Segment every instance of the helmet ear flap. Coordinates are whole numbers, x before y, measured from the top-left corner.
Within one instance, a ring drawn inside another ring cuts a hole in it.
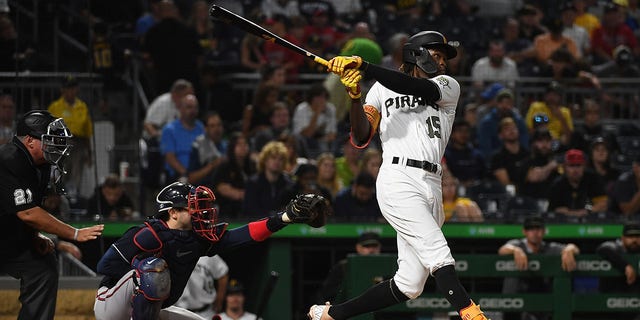
[[[438,70],[437,64],[427,49],[423,47],[418,44],[407,42],[403,48],[403,58],[405,65],[403,72],[408,73],[412,68],[408,65],[415,65],[428,74],[435,74]]]

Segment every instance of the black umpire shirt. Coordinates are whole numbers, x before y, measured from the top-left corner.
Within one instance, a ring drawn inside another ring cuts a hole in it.
[[[28,225],[18,218],[17,213],[40,205],[49,182],[51,167],[49,163],[38,166],[34,164],[33,159],[27,149],[17,137],[13,137],[12,141],[0,146],[0,261],[17,256],[23,252],[32,248],[32,241],[38,231]]]

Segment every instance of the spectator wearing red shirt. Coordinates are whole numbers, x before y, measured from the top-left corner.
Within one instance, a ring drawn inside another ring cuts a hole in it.
[[[620,45],[625,45],[629,47],[636,56],[640,53],[640,49],[638,46],[637,41],[630,27],[624,23],[624,16],[621,9],[617,4],[609,3],[605,6],[605,10],[602,19],[602,25],[594,30],[591,37],[591,44],[594,56],[594,63],[603,63],[613,60],[613,49]]]
[[[331,20],[327,10],[318,7],[312,14],[309,25],[304,28],[304,43],[311,37],[315,35],[321,38],[323,52],[337,52],[342,45],[344,34],[340,32],[331,24]]]
[[[297,74],[297,69],[303,64],[304,57],[271,41],[265,41],[263,44],[263,52],[266,59],[271,64],[282,65],[290,76]],[[302,46],[301,40],[288,32],[288,27],[289,21],[284,15],[276,14],[271,18],[267,18],[264,23],[268,30],[290,42],[298,46]]]

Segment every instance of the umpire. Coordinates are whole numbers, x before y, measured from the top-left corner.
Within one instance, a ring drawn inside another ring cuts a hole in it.
[[[21,287],[19,299],[22,305],[17,319],[54,319],[58,282],[57,260],[52,241],[39,231],[56,235],[62,238],[82,242],[95,239],[101,235],[104,225],[98,225],[77,229],[59,220],[40,207],[47,187],[51,181],[52,169],[64,175],[63,162],[69,154],[71,134],[62,119],[53,117],[49,112],[42,110],[35,110],[27,113],[18,121],[15,135],[10,142],[0,146],[0,229],[0,274],[5,273],[20,280]]]

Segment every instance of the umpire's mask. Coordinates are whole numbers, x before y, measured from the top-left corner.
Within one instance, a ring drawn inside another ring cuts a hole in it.
[[[62,119],[58,118],[49,123],[45,132],[41,137],[44,158],[50,163],[58,168],[62,174],[66,174],[64,167],[64,162],[69,155],[72,147],[71,142],[72,135]]]

